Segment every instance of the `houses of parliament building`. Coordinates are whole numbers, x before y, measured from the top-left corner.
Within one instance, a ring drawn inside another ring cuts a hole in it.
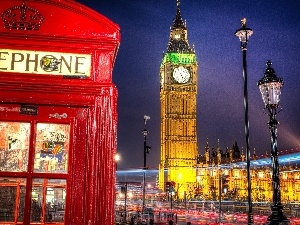
[[[175,182],[172,192],[173,200],[198,201],[202,202],[219,201],[220,197],[222,201],[247,202],[247,177],[246,156],[242,147],[241,150],[236,142],[231,147],[223,150],[218,143],[216,148],[210,146],[207,139],[206,145],[199,151],[203,153],[198,155],[195,165],[189,169],[194,171],[194,176],[191,182],[186,183],[186,189],[183,189],[181,184]],[[280,151],[279,159],[281,202],[284,204],[291,203],[289,204],[300,205],[300,149],[291,149],[290,150]],[[263,155],[257,155],[254,148],[250,163],[251,185],[252,202],[257,203],[271,203],[273,194],[272,185],[271,157],[266,153]],[[143,184],[142,178],[145,171],[146,173],[146,199],[153,199],[153,193],[167,196],[168,192],[166,188],[166,183],[172,180],[166,181],[162,188],[160,188],[158,178],[161,171],[157,170],[149,170],[143,171],[139,169],[133,169],[131,170],[121,170],[117,171],[117,183],[121,186],[127,183],[136,189],[135,196],[140,196],[141,191]],[[165,177],[168,178],[168,169],[166,168],[164,172]],[[185,179],[184,176],[189,174],[183,174],[181,179]],[[117,192],[120,192],[120,187],[117,187]],[[136,187],[141,187],[139,192]]]
[[[219,144],[216,149],[210,148],[207,140],[204,155],[200,155],[197,160],[195,183],[189,186],[192,188],[188,191],[191,198],[206,200],[218,200],[220,193],[222,199],[247,201],[247,185],[246,156],[242,148],[240,151],[236,141],[230,149],[226,148],[226,150],[222,151]],[[280,167],[280,179],[281,201],[284,202],[300,202],[300,151],[297,149],[292,149],[288,151],[282,151],[279,157]],[[268,154],[257,156],[254,148],[251,158],[251,166],[250,168],[252,192],[252,200],[255,202],[272,202],[272,182],[271,159]]]

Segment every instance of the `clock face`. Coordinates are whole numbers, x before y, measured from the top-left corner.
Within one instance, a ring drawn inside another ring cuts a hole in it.
[[[174,78],[176,82],[180,83],[184,83],[188,82],[190,78],[190,75],[189,70],[182,66],[180,66],[176,68],[173,71],[173,78]]]

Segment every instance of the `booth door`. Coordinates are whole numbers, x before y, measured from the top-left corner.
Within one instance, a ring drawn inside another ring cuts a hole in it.
[[[82,224],[83,204],[83,195],[84,165],[86,141],[86,127],[87,109],[66,107],[36,106],[4,105],[0,105],[0,224]]]

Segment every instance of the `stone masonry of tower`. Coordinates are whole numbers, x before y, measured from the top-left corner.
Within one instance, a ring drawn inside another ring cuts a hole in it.
[[[176,194],[176,198],[182,199],[189,194],[189,186],[196,182],[196,169],[198,153],[197,144],[196,115],[196,98],[197,94],[198,64],[196,58],[195,50],[188,45],[187,32],[186,24],[183,22],[180,10],[180,2],[177,0],[176,16],[170,29],[170,35],[166,53],[164,53],[163,59],[160,68],[160,91],[161,113],[161,142],[159,172],[159,184],[161,189],[165,189],[166,182],[175,182],[174,190]],[[167,169],[167,173],[163,172]]]

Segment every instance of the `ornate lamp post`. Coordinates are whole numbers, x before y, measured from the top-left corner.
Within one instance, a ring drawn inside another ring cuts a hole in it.
[[[146,115],[144,115],[144,124],[145,126],[143,132],[142,131],[144,138],[144,152],[143,150],[144,156],[144,169],[147,169],[146,164],[146,155],[149,154],[149,150],[151,150],[151,147],[149,146],[147,146],[147,136],[149,132],[148,131],[146,128],[146,124],[148,119],[149,121],[150,117]]]
[[[247,171],[248,195],[248,224],[250,225],[254,224],[253,217],[252,208],[251,187],[250,166],[250,160],[249,139],[249,130],[248,109],[248,101],[247,80],[247,65],[246,56],[248,40],[249,38],[253,33],[252,29],[246,27],[246,18],[241,19],[242,25],[241,29],[236,30],[235,34],[239,39],[241,43],[241,47],[243,54],[243,66],[244,88],[244,97],[245,119],[245,135],[246,139]]]
[[[270,119],[268,123],[271,134],[271,148],[272,170],[272,183],[273,193],[271,209],[272,213],[267,220],[267,225],[286,225],[290,224],[288,219],[283,213],[283,207],[281,203],[280,185],[279,166],[278,160],[277,137],[277,127],[278,121],[276,120],[276,116],[280,111],[278,111],[279,99],[281,92],[281,88],[283,84],[283,80],[277,77],[273,68],[271,67],[272,63],[269,61],[267,61],[267,67],[264,73],[264,77],[258,81],[258,85],[260,90],[265,107],[268,111],[269,119]]]
[[[148,130],[146,128],[146,124],[148,119],[149,121],[150,117],[146,115],[144,115],[144,129],[142,133],[144,137],[144,146],[143,153],[144,157],[143,172],[143,197],[142,212],[146,211],[145,210],[145,182],[145,177],[146,169],[149,169],[146,166],[146,155],[149,154],[149,150],[152,148],[149,146],[147,146],[147,140]]]

